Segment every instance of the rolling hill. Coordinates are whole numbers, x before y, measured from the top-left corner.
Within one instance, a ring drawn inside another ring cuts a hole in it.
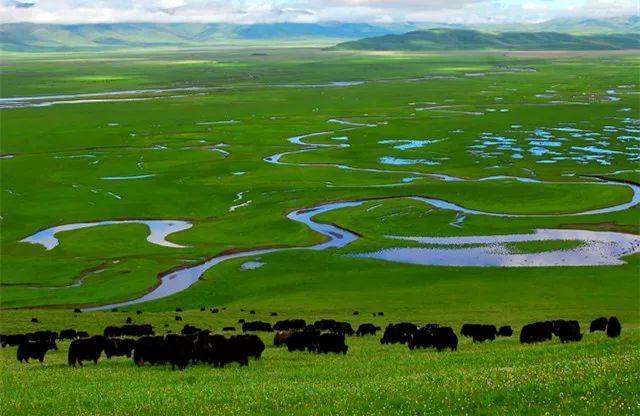
[[[396,33],[401,33],[419,28],[412,24],[378,25],[362,23],[322,23],[314,24],[282,23],[243,25],[219,23],[176,23],[172,24],[146,23],[83,24],[69,25],[18,23],[0,25],[0,44],[3,50],[16,51],[58,51],[112,47],[171,46],[203,45],[225,42],[270,40],[293,41],[320,39],[333,40],[345,40]]]
[[[492,33],[472,30],[450,29],[432,29],[414,31],[400,35],[393,34],[366,38],[360,40],[341,43],[332,48],[340,50],[415,51],[442,50],[465,50],[498,49],[525,50],[601,50],[636,49],[640,47],[640,35],[631,33],[621,34],[573,35],[567,33],[551,32],[514,32]]]

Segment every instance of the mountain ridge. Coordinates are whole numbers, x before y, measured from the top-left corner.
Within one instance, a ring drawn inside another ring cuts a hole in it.
[[[337,42],[437,28],[497,32],[559,32],[584,35],[596,35],[640,32],[640,16],[621,16],[605,19],[580,18],[570,19],[559,19],[533,24],[482,24],[470,25],[427,22],[412,22],[388,24],[327,22],[321,23],[269,23],[246,25],[223,23],[154,23],[136,22],[122,23],[64,24],[7,23],[0,24],[0,48],[6,51],[64,51],[147,46],[198,46],[221,43],[275,41],[285,42],[320,41],[329,45]]]
[[[340,43],[329,49],[334,50],[410,51],[467,50],[499,49],[508,50],[603,50],[636,49],[640,48],[640,35],[636,33],[604,34],[573,35],[568,33],[554,32],[504,32],[496,33],[465,29],[436,28],[427,30],[416,30],[401,35],[393,34],[371,37]]]

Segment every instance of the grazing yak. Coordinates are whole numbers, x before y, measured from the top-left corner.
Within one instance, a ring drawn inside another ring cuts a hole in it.
[[[553,331],[553,323],[549,321],[542,322],[537,322],[525,325],[521,330],[520,335],[520,343],[531,343],[549,341],[552,339]]]
[[[315,338],[319,335],[319,331],[311,330],[312,331],[307,330],[300,332],[295,332],[285,339],[285,343],[289,352],[298,351],[315,351]]]
[[[133,361],[137,366],[141,366],[147,362],[151,364],[163,364],[167,362],[167,355],[165,339],[161,336],[144,336],[135,341],[133,355]]]
[[[590,333],[592,333],[598,331],[606,331],[608,321],[606,317],[601,317],[592,321],[590,325]]]
[[[180,370],[185,369],[191,360],[193,360],[195,356],[195,347],[194,338],[190,336],[176,335],[168,335],[165,337],[166,359],[171,365],[173,371],[176,367]]]
[[[259,321],[250,321],[248,322],[244,322],[242,325],[242,330],[243,332],[256,331],[269,332],[273,332],[273,329],[270,323]]]
[[[494,341],[498,332],[495,325],[483,324],[464,324],[461,329],[460,334],[466,337],[472,337],[473,343],[480,342],[484,342],[485,340]]]
[[[358,329],[356,331],[356,336],[372,335],[376,335],[377,330],[378,330],[382,329],[380,327],[370,323],[364,323],[359,325]]]
[[[219,335],[210,336],[212,341],[211,346],[210,362],[216,367],[222,367],[227,364],[232,362],[236,362],[241,366],[247,366],[251,356],[259,360],[265,348],[264,344],[258,336],[251,334],[244,334],[242,335],[234,335],[229,338]]]
[[[501,337],[511,337],[513,334],[513,329],[508,325],[504,326],[501,326],[498,330],[498,331],[497,335]]]
[[[139,325],[135,324],[128,324],[121,327],[109,326],[104,329],[103,334],[106,337],[136,336],[137,337],[154,335],[154,331],[152,325],[148,324],[143,324]]]
[[[608,337],[614,338],[620,336],[622,328],[620,323],[617,317],[613,316],[611,317],[610,317],[607,324],[606,333]]]
[[[77,334],[77,338],[89,338],[89,333],[86,331],[78,331]]]
[[[452,328],[429,325],[418,329],[412,333],[407,346],[412,350],[418,348],[435,348],[439,353],[449,347],[451,351],[457,351],[458,339]]]
[[[393,344],[397,343],[406,344],[411,338],[412,334],[418,329],[418,326],[412,323],[408,323],[404,322],[406,323],[389,324],[385,329],[383,336],[380,340],[381,344]]]
[[[125,356],[130,358],[134,347],[135,341],[134,339],[127,338],[121,339],[116,338],[112,339],[109,339],[105,346],[104,351],[107,358],[110,359],[114,356]]]
[[[306,321],[303,319],[289,319],[285,320],[277,321],[272,328],[277,331],[298,330],[304,330],[306,326]]]
[[[51,331],[35,331],[37,332],[22,334],[18,334],[0,335],[0,343],[3,348],[7,346],[18,346],[24,342],[29,341],[39,342],[44,343],[51,343],[54,349],[58,350],[55,342],[58,338],[58,333]]]
[[[26,340],[18,346],[17,353],[17,360],[20,362],[29,362],[29,359],[36,359],[42,363],[46,354],[48,350],[53,349],[58,350],[54,340],[38,341]]]
[[[90,338],[73,340],[70,345],[68,353],[68,362],[70,366],[76,367],[76,363],[83,367],[83,361],[93,361],[95,365],[109,342],[109,340],[103,336],[97,335]]]
[[[77,331],[74,329],[64,329],[60,331],[59,335],[59,339],[62,340],[73,340],[77,338]]]
[[[340,333],[323,333],[316,336],[314,342],[315,347],[314,349],[316,353],[327,353],[332,352],[338,354],[346,354],[348,350],[348,347],[345,343],[345,335]]]
[[[580,326],[577,320],[553,320],[553,326],[552,333],[558,337],[562,343],[571,342],[577,342],[582,340],[583,335],[580,331]]]
[[[295,332],[292,330],[287,330],[285,331],[277,331],[275,334],[273,344],[278,347],[285,344],[287,339]]]
[[[331,319],[322,319],[317,321],[313,324],[314,328],[319,331],[327,331],[347,335],[352,336],[355,332],[350,323],[346,322],[342,322]]]
[[[559,338],[562,343],[571,342],[576,342],[582,340],[583,336],[580,331],[580,326],[577,320],[553,320],[552,323],[552,333]]]
[[[22,343],[28,340],[28,337],[24,334],[7,334],[9,335],[4,335],[0,338],[0,342],[2,347],[11,346],[18,346]]]
[[[189,335],[196,334],[202,331],[200,328],[187,324],[182,328],[181,333],[183,335]]]

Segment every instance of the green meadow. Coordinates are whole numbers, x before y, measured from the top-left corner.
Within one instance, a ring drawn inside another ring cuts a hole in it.
[[[116,52],[1,53],[0,174],[0,334],[71,328],[97,333],[132,316],[135,323],[152,323],[158,333],[180,330],[184,322],[218,331],[240,319],[333,318],[358,323],[437,322],[457,330],[465,321],[514,326],[515,337],[477,345],[462,337],[458,352],[411,351],[405,346],[380,346],[379,337],[349,338],[347,356],[320,356],[275,348],[268,334],[263,358],[245,368],[214,369],[201,365],[173,372],[167,367],[136,368],[131,360],[114,358],[76,369],[66,367],[67,341],[48,354],[44,363],[18,364],[13,346],[0,350],[0,384],[3,414],[162,414],[640,414],[640,289],[638,252],[621,258],[619,264],[561,267],[482,267],[417,265],[353,256],[398,247],[439,247],[387,236],[459,237],[528,234],[538,229],[586,230],[640,235],[639,206],[605,212],[635,198],[630,184],[638,184],[639,120],[637,54],[623,52],[467,52],[407,53],[330,51],[309,47],[272,48],[238,47],[201,49],[133,49]],[[72,313],[73,308],[103,305],[135,299],[154,289],[166,272],[193,266],[224,253],[274,247],[295,249],[228,260],[207,270],[194,285],[170,296],[112,311]],[[179,248],[151,244],[144,224],[117,224],[57,233],[59,244],[49,250],[20,240],[55,225],[126,219],[188,221],[193,227],[165,237]],[[292,211],[338,201],[364,201],[361,205],[324,212],[313,219],[355,233],[359,238],[341,249],[303,250],[328,238],[287,217]],[[534,320],[578,319],[586,336],[581,343],[519,345],[519,327]],[[508,243],[503,248],[515,256],[584,249],[590,242],[562,239]],[[613,314],[622,321],[622,337],[615,339],[587,331],[590,320]],[[433,198],[475,211],[510,215],[462,214],[411,198]],[[254,270],[242,267],[248,260],[264,263]],[[199,311],[201,307],[227,308],[217,314]],[[175,308],[183,308],[183,322],[174,321]],[[302,139],[304,147],[287,139],[315,133]],[[44,96],[31,101],[9,97]],[[112,95],[63,96],[108,92]],[[585,216],[572,214],[605,209]],[[276,164],[268,157],[283,154]]]

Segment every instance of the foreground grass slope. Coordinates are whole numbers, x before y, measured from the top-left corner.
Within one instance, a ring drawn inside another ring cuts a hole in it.
[[[199,415],[278,414],[312,415],[320,413],[337,414],[532,414],[550,413],[563,415],[602,414],[636,415],[639,410],[640,361],[638,328],[625,327],[621,339],[609,339],[602,333],[587,334],[581,343],[561,344],[557,341],[540,345],[521,346],[515,339],[500,339],[492,343],[474,344],[463,338],[457,352],[410,351],[403,345],[382,346],[378,337],[348,338],[350,349],[346,356],[321,356],[305,353],[291,353],[271,346],[271,335],[262,336],[268,346],[261,360],[251,362],[247,369],[231,365],[221,370],[200,365],[173,372],[167,367],[137,367],[126,358],[103,359],[96,367],[91,363],[82,368],[69,368],[66,363],[67,342],[61,342],[59,351],[50,353],[44,365],[36,363],[21,366],[15,359],[15,347],[0,350],[1,389],[5,414],[49,415],[53,407],[60,414],[89,415],[109,410],[111,415],[139,414],[150,415],[195,414]],[[48,327],[59,328],[73,323],[75,327],[97,332],[106,324],[122,322],[126,314],[118,313],[82,314],[75,317],[69,312],[26,311],[15,314],[8,324],[12,327],[24,327],[29,316],[37,314]],[[228,309],[217,315],[195,311],[182,313],[186,322],[216,329],[235,324],[236,318],[254,316]],[[147,313],[133,318],[138,322],[151,322],[161,329],[166,321],[175,332],[180,326],[169,313]],[[358,322],[373,321],[383,325],[397,317],[400,312],[389,310],[384,318],[353,317],[346,314],[336,317]]]

